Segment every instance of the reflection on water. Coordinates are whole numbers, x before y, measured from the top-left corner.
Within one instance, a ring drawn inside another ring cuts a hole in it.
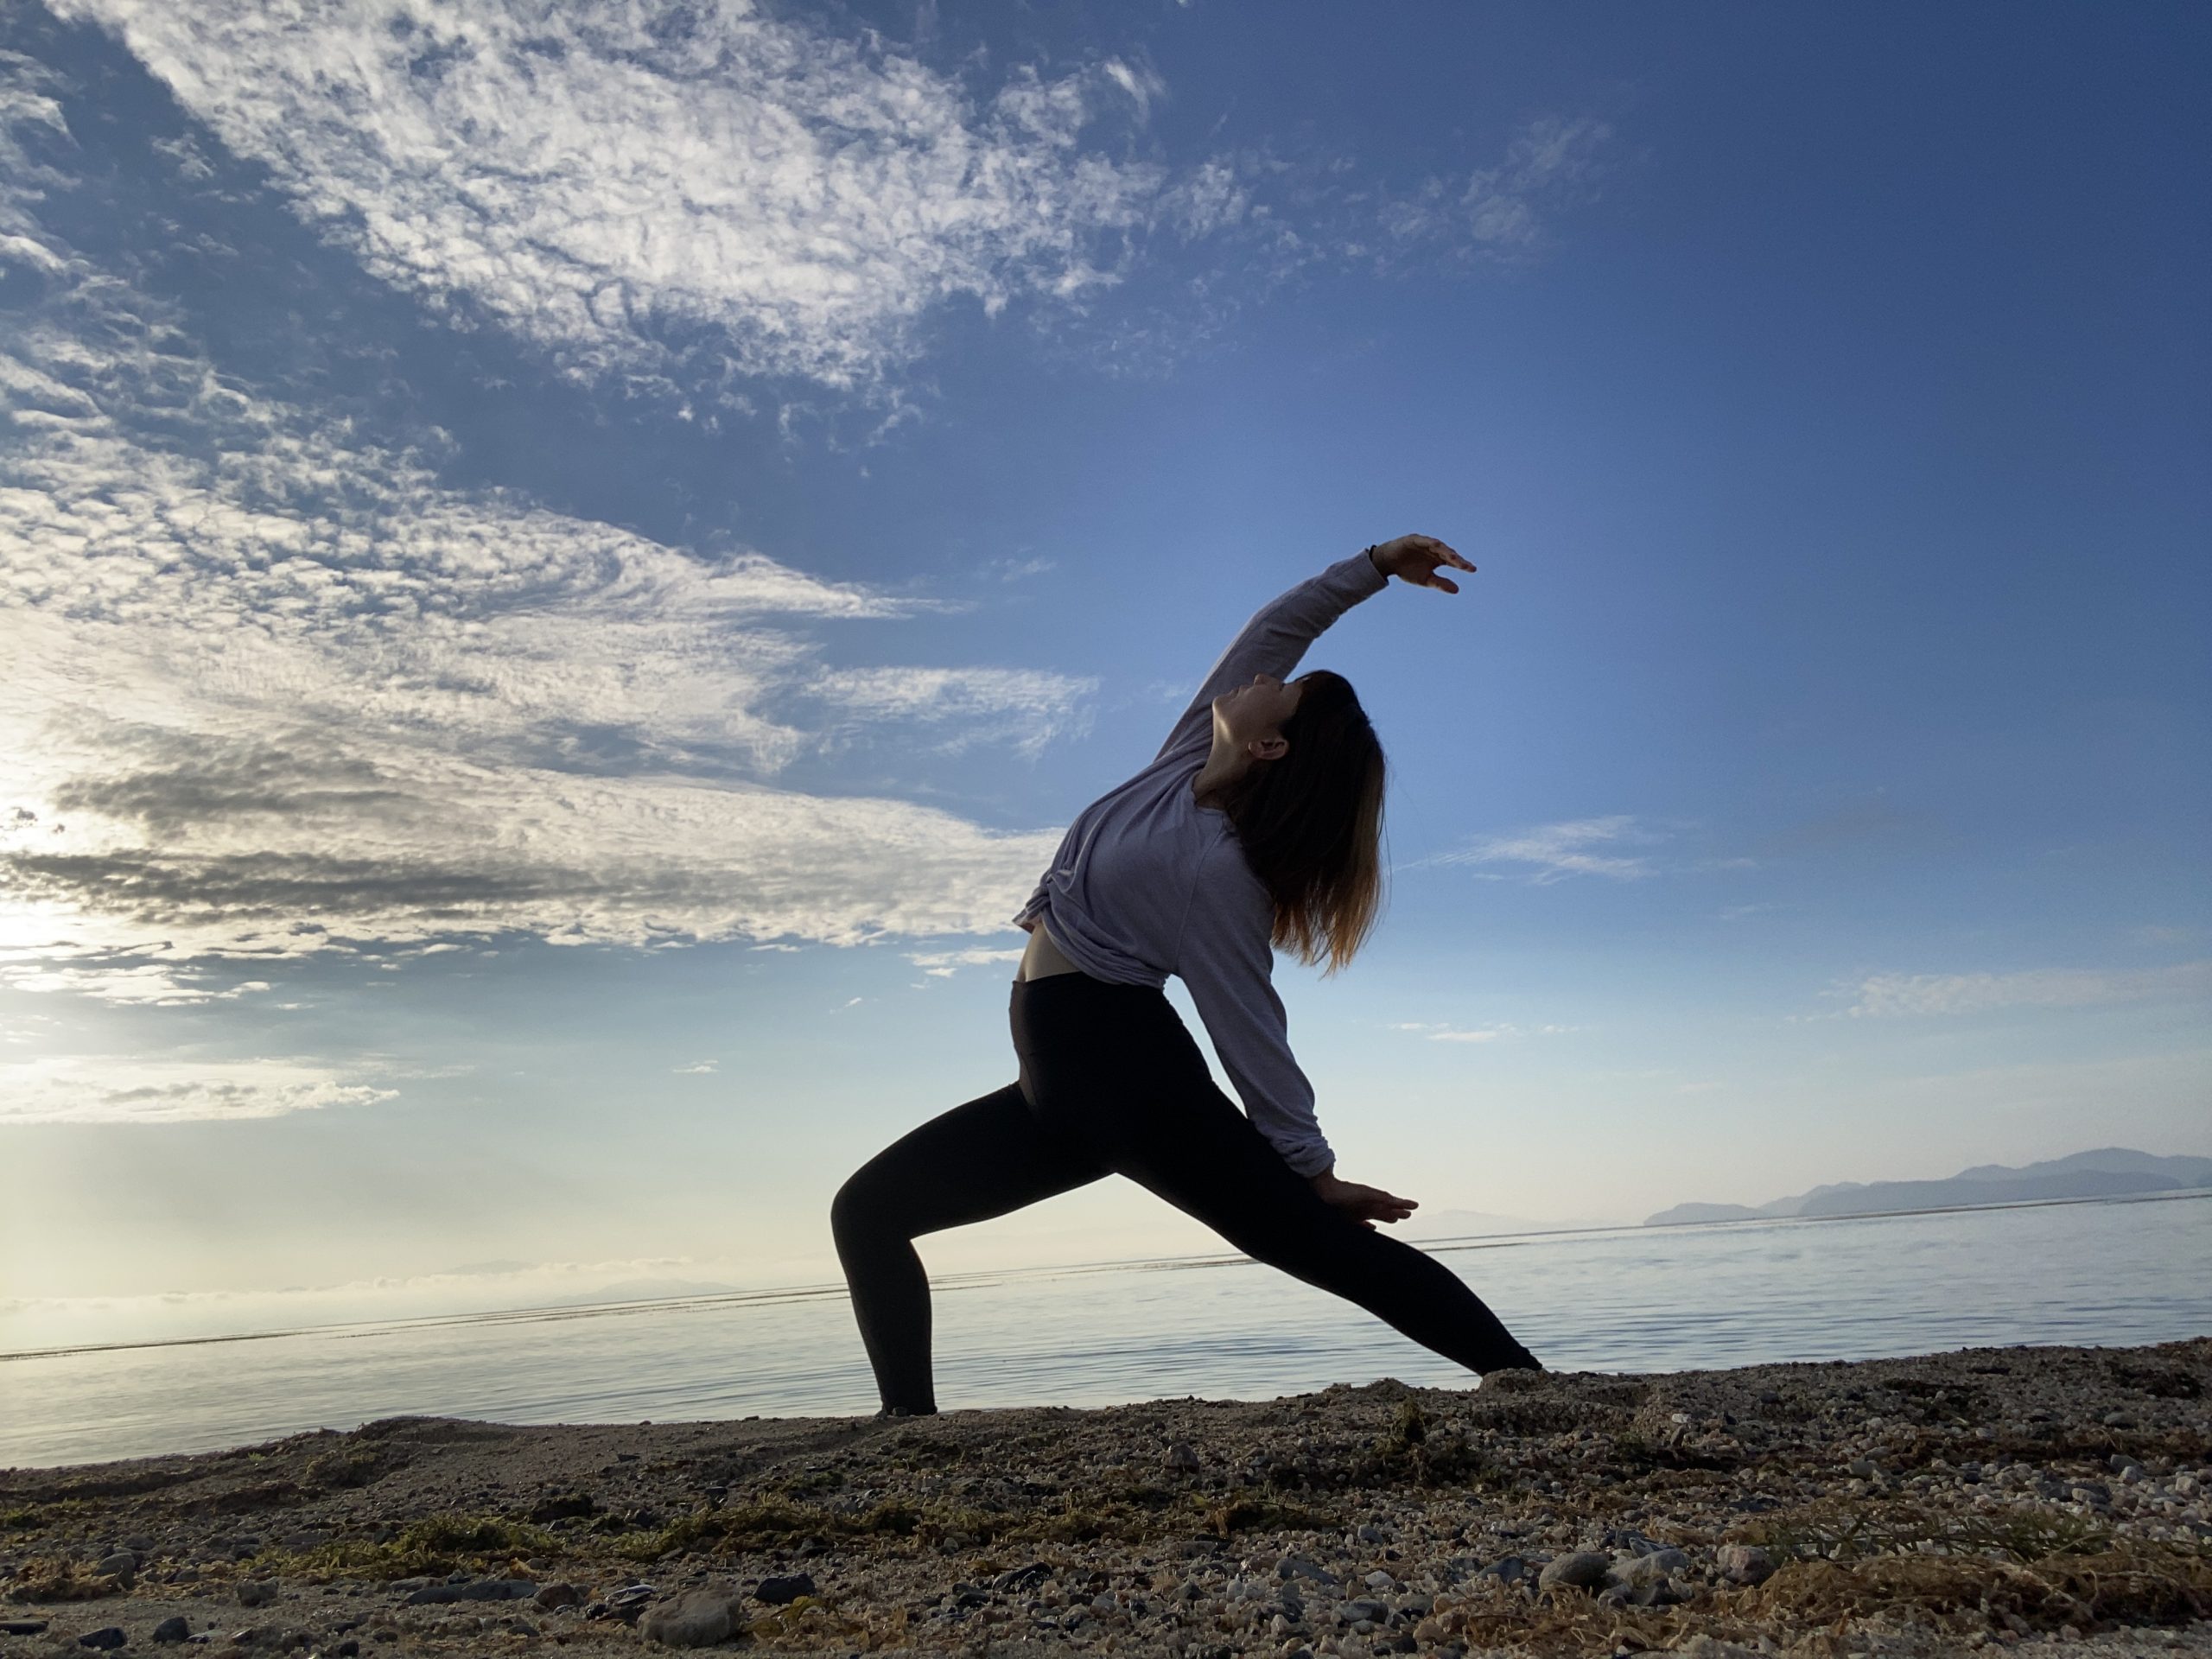
[[[1422,1242],[1467,1281],[1552,1369],[1635,1371],[1868,1357],[2005,1344],[2137,1344],[2212,1332],[2212,1194],[1893,1216]],[[0,1360],[0,1465],[44,1465],[220,1447],[397,1414],[429,1414],[531,1423],[867,1414],[879,1404],[842,1284],[589,1308],[563,1307],[322,1328],[279,1336],[26,1355]],[[1420,1386],[1468,1387],[1472,1376],[1344,1301],[1236,1256],[945,1276],[937,1282],[934,1313],[938,1401],[943,1410],[1043,1403],[1094,1406],[1176,1395],[1263,1400],[1388,1375]]]

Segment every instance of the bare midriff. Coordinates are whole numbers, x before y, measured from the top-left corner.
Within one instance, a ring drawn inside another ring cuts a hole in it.
[[[1059,974],[1081,971],[1073,963],[1070,962],[1052,941],[1040,922],[1031,928],[1029,941],[1017,971],[1017,980],[1027,981]]]

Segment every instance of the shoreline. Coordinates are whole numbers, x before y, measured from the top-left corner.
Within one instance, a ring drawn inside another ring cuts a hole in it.
[[[1197,1659],[1244,1653],[1367,1659],[1386,1653],[1946,1654],[2063,1639],[2090,1651],[2211,1653],[2212,1336],[2143,1347],[1987,1347],[1909,1357],[1643,1374],[1500,1373],[1478,1389],[1416,1388],[1389,1379],[1259,1402],[1172,1399],[1111,1407],[965,1409],[921,1419],[832,1417],[525,1427],[414,1416],[200,1454],[0,1471],[0,1620],[44,1628],[0,1637],[0,1653],[88,1650],[77,1638],[112,1630],[137,1649],[164,1634],[228,1647],[372,1656],[559,1647],[593,1655],[687,1632],[753,1653],[1154,1653]]]

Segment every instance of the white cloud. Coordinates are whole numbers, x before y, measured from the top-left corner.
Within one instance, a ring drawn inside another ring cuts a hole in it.
[[[1638,826],[1630,815],[1612,815],[1537,826],[1512,835],[1486,838],[1465,849],[1440,855],[1416,863],[1523,866],[1517,874],[1534,884],[1547,884],[1573,875],[1600,875],[1620,880],[1638,879],[1656,873],[1646,857],[1608,850],[1617,842],[1641,843],[1657,840],[1656,835]]]
[[[1459,1043],[1483,1044],[1533,1034],[1541,1035],[1561,1034],[1581,1029],[1571,1025],[1550,1023],[1526,1029],[1508,1022],[1478,1027],[1459,1027],[1446,1022],[1392,1022],[1389,1029],[1420,1033],[1427,1040]]]
[[[883,667],[824,671],[809,683],[806,695],[836,711],[823,734],[831,740],[854,731],[874,731],[892,720],[965,722],[965,729],[932,747],[935,753],[956,753],[992,735],[992,724],[1011,712],[1020,714],[1029,728],[1014,745],[1019,752],[1033,757],[1056,739],[1084,735],[1090,728],[1090,709],[1082,700],[1098,689],[1096,678],[1017,670]]]
[[[2142,970],[2040,969],[2002,974],[1885,975],[1866,978],[1850,993],[1858,999],[1847,1011],[1853,1018],[1975,1014],[2010,1007],[2075,1007],[2144,1001],[2192,1001],[2212,995],[2212,959]]]
[[[42,962],[0,960],[0,983],[13,990],[32,993],[68,992],[113,1003],[157,1006],[190,1005],[220,1000],[232,1000],[272,988],[267,982],[250,979],[218,989],[207,973],[170,963],[124,961],[107,958],[88,964],[60,965]]]
[[[1021,63],[985,87],[982,53],[941,73],[871,29],[839,40],[802,10],[780,16],[741,0],[702,7],[676,0],[562,8],[522,0],[435,8],[341,0],[302,10],[246,0],[53,0],[61,16],[105,26],[229,150],[262,170],[303,221],[380,280],[460,327],[490,326],[523,340],[575,378],[613,378],[674,397],[690,419],[699,399],[755,408],[732,377],[786,377],[905,405],[889,375],[925,349],[929,314],[951,301],[971,300],[995,318],[1021,299],[1103,373],[1154,373],[1223,331],[1243,306],[1310,265],[1442,250],[1461,260],[1524,263],[1543,252],[1557,212],[1591,190],[1612,134],[1593,117],[1541,116],[1515,132],[1497,161],[1396,195],[1338,145],[1287,162],[1266,143],[1172,167],[1128,152],[1168,85],[1150,66],[1109,55],[1050,79]],[[1161,233],[1219,245],[1203,264],[1170,267],[1171,292],[1091,324],[1091,305],[1128,283]],[[188,178],[207,167],[188,139],[164,149]]]
[[[718,1072],[718,1061],[705,1060],[671,1068],[676,1075],[713,1075]]]
[[[985,948],[967,948],[948,950],[908,953],[908,960],[932,977],[950,977],[960,968],[1020,962],[1024,953],[1021,949],[999,950]]]
[[[338,1106],[365,1104],[391,1096],[392,1090],[344,1082],[319,1065],[272,1058],[220,1062],[71,1056],[0,1065],[0,1126],[43,1123],[149,1124],[198,1121],[264,1119]]]
[[[576,375],[664,378],[698,329],[714,333],[697,359],[748,375],[793,375],[838,388],[863,387],[915,351],[915,323],[934,303],[966,295],[995,314],[1021,294],[1065,297],[1115,277],[1096,261],[1116,233],[1141,224],[1166,175],[1158,165],[1083,151],[1079,134],[1103,114],[1122,111],[1141,123],[1166,86],[1153,71],[1112,58],[1051,80],[1018,65],[992,96],[976,95],[869,31],[851,41],[746,3],[549,7],[524,0],[438,8],[341,0],[302,10],[246,0],[54,0],[61,16],[104,24],[234,154],[260,164],[302,218],[382,280],[464,323],[483,319],[544,350]]]
[[[393,448],[227,383],[166,310],[29,222],[56,278],[43,308],[0,340],[0,373],[18,429],[0,480],[0,617],[10,665],[0,683],[0,955],[20,983],[156,1001],[197,996],[194,959],[280,957],[359,944],[417,946],[515,930],[563,943],[784,938],[849,944],[880,937],[996,932],[1056,843],[1058,830],[1006,834],[895,799],[809,795],[774,785],[785,767],[902,722],[946,729],[940,747],[1001,740],[1027,751],[1080,724],[1091,682],[1027,670],[828,667],[804,628],[852,618],[896,619],[959,607],[813,577],[750,550],[709,559],[494,490],[456,491],[437,482],[435,435]]]
[[[1561,205],[1585,193],[1601,170],[1600,153],[1611,137],[1610,126],[1596,118],[1548,116],[1532,120],[1516,135],[1498,164],[1471,172],[1463,186],[1433,176],[1409,197],[1386,200],[1382,215],[1383,228],[1399,241],[1443,239],[1466,253],[1504,260],[1526,257],[1544,245],[1548,217]]]

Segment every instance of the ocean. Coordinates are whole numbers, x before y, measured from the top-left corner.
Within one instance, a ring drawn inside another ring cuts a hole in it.
[[[2212,1192],[1866,1217],[1414,1240],[1461,1275],[1552,1370],[1632,1372],[1891,1357],[1996,1344],[2139,1344],[2212,1334]],[[520,1310],[0,1356],[0,1465],[35,1466],[222,1448],[399,1414],[434,1414],[536,1424],[869,1414],[879,1404],[842,1283],[647,1302]],[[1467,1388],[1474,1377],[1351,1305],[1236,1255],[1224,1255],[941,1276],[935,1281],[933,1341],[941,1410],[1046,1404],[1091,1407],[1184,1395],[1259,1401],[1389,1376],[1418,1386]]]

